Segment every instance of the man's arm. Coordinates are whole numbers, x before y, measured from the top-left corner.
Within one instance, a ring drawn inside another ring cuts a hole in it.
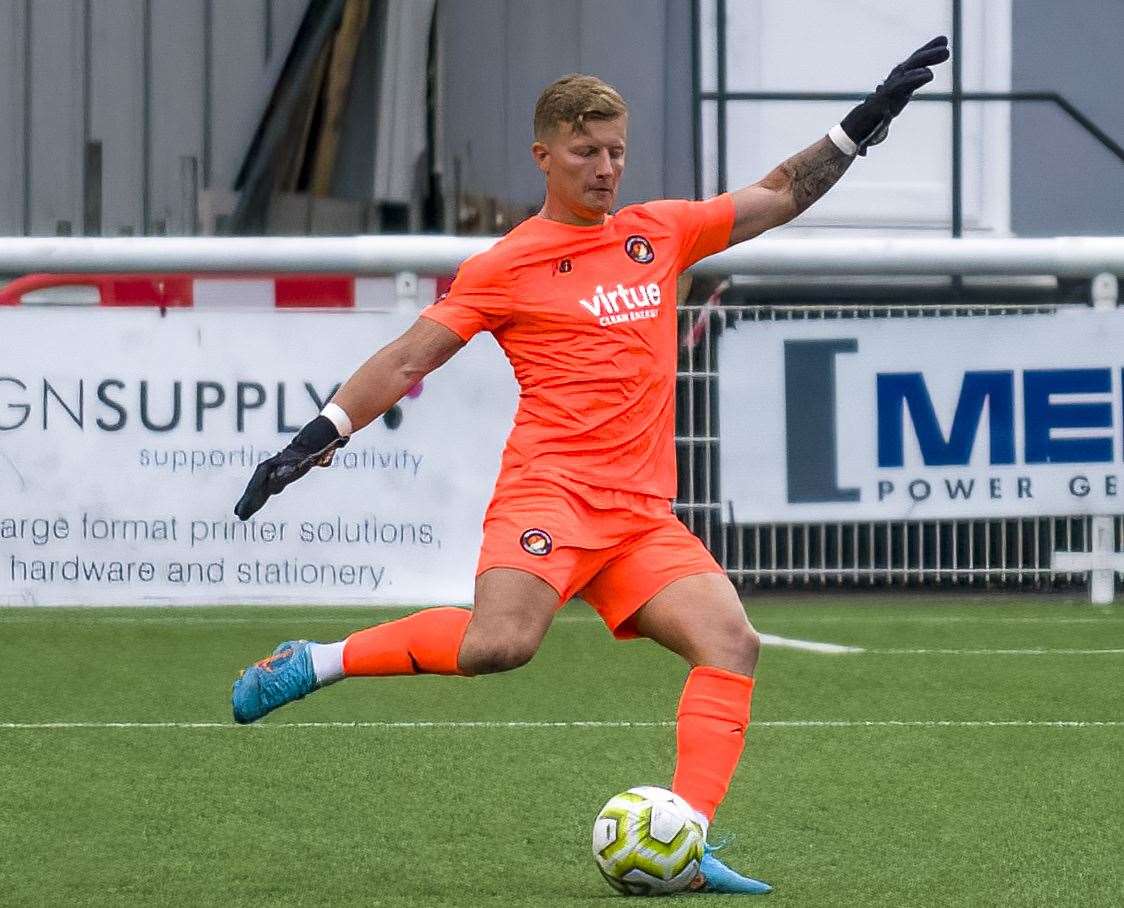
[[[788,222],[808,208],[834,185],[852,163],[853,157],[842,152],[827,136],[784,161],[758,182],[731,193],[735,208],[734,221],[729,242],[731,246],[754,237],[767,230]]]
[[[822,139],[782,163],[757,183],[731,193],[736,210],[729,245],[741,242],[789,221],[805,210],[830,189],[848,168],[856,155],[865,155],[867,148],[884,140],[892,119],[900,113],[916,89],[933,79],[933,73],[929,67],[946,61],[950,55],[947,38],[940,35],[917,50],[893,69],[885,80]]]
[[[340,388],[321,414],[304,426],[283,450],[258,465],[235,509],[235,515],[246,521],[263,506],[270,496],[280,493],[286,486],[305,475],[315,466],[329,466],[337,449],[347,444],[351,434],[367,425],[390,408],[415,384],[450,358],[465,343],[455,332],[428,318],[419,318],[405,333],[370,357]]]
[[[418,318],[406,332],[371,356],[338,390],[330,401],[345,411],[350,421],[350,434],[363,428],[387,411],[411,388],[454,355],[465,343],[454,331],[428,318]]]

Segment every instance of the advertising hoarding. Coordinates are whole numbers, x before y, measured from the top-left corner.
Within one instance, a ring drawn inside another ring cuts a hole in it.
[[[478,338],[402,400],[395,419],[377,421],[354,436],[328,469],[314,469],[243,524],[232,511],[257,463],[279,450],[367,357],[407,328],[416,314],[379,312],[219,312],[198,310],[25,308],[1,313],[0,345],[0,604],[286,603],[450,603],[471,601],[482,520],[518,395],[510,367],[490,337]]]

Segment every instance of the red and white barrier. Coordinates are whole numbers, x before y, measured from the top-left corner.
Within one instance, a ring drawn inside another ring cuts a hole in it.
[[[446,278],[421,278],[406,274],[382,277],[357,277],[346,275],[300,274],[268,275],[118,274],[74,273],[70,274],[31,274],[16,279],[0,289],[0,306],[35,301],[31,294],[48,295],[51,302],[88,303],[112,307],[137,306],[256,309],[283,308],[378,309],[419,308],[432,302],[451,280]]]

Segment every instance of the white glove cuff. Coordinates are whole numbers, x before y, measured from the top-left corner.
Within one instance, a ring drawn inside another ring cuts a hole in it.
[[[838,124],[829,129],[828,136],[834,144],[838,147],[840,151],[853,158],[858,152],[858,147],[846,134],[840,125]]]
[[[320,413],[330,420],[335,426],[341,437],[346,437],[352,435],[352,424],[349,416],[341,407],[333,403],[328,403]]]

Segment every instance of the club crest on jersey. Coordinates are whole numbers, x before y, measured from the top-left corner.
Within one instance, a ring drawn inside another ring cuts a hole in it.
[[[625,241],[625,250],[628,256],[634,261],[641,264],[648,264],[654,260],[654,250],[650,242],[644,237],[640,235],[632,235]]]
[[[520,542],[523,549],[530,554],[536,556],[546,556],[552,551],[553,543],[549,534],[544,529],[532,528],[524,531],[521,536]]]

